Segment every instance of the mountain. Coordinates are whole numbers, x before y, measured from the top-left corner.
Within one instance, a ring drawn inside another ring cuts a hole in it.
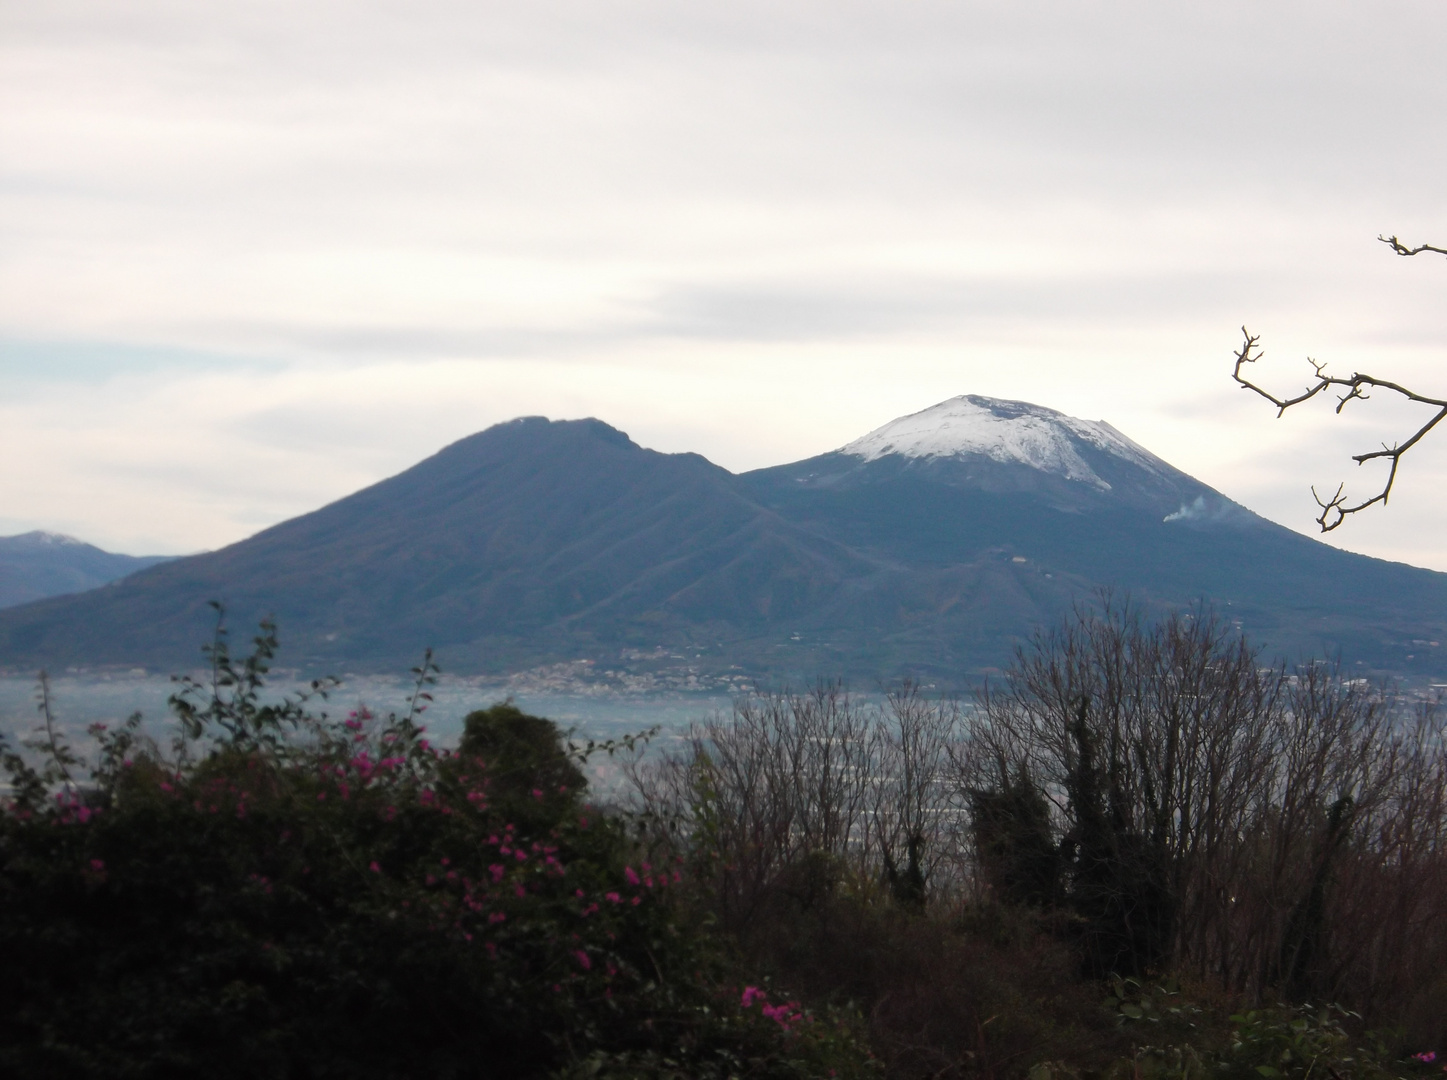
[[[35,662],[176,664],[190,661],[214,620],[207,601],[224,600],[237,627],[274,614],[295,660],[311,663],[414,664],[425,645],[436,645],[451,668],[524,664],[627,644],[652,648],[659,638],[765,628],[811,609],[845,580],[867,571],[858,555],[796,527],[747,498],[737,477],[694,454],[664,454],[640,448],[622,433],[596,420],[552,422],[536,417],[515,420],[459,441],[400,475],[219,551],[168,563],[83,597],[46,601],[0,615],[0,664],[15,666]]]
[[[403,669],[432,644],[447,671],[507,671],[564,660],[590,659],[620,670],[645,654],[711,671],[797,679],[844,673],[859,683],[909,670],[958,683],[1005,663],[1013,647],[1103,586],[1125,592],[1149,612],[1208,600],[1274,652],[1341,655],[1364,671],[1440,672],[1438,641],[1447,636],[1447,575],[1349,554],[1267,522],[1158,458],[1103,422],[1086,422],[1028,403],[965,396],[895,421],[835,451],[796,463],[736,476],[696,455],[647,451],[601,421],[514,420],[462,440],[395,477],[220,551],[154,566],[101,589],[0,612],[0,665],[14,669],[48,664],[190,666],[213,621],[207,600],[223,600],[238,629],[274,614],[289,662],[322,669]]]
[[[80,592],[98,587],[142,569],[167,560],[161,556],[139,557],[110,553],[69,536],[40,531],[0,538],[0,609],[47,597]]]
[[[837,625],[872,625],[897,661],[946,666],[951,655],[985,655],[1000,638],[1019,641],[1028,625],[1051,625],[1068,606],[1102,586],[1129,593],[1134,602],[1156,613],[1206,599],[1275,653],[1344,657],[1371,670],[1447,671],[1439,649],[1447,624],[1447,574],[1347,553],[1271,523],[1166,463],[1103,422],[1085,422],[1037,405],[965,395],[892,422],[830,454],[742,476],[754,500],[818,535],[827,535],[867,558],[887,555],[904,567],[896,583],[862,596],[851,609],[830,612]]]

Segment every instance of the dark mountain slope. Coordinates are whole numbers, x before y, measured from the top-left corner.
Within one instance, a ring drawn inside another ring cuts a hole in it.
[[[448,671],[507,670],[584,657],[620,664],[620,652],[664,646],[702,667],[798,680],[843,673],[861,685],[908,670],[956,684],[1007,661],[1013,648],[1102,586],[1126,593],[1152,612],[1208,600],[1274,653],[1342,656],[1362,670],[1447,674],[1440,642],[1447,641],[1447,575],[1342,552],[1268,523],[1131,442],[1107,424],[1083,421],[1024,403],[963,396],[884,426],[836,452],[737,477],[696,455],[649,452],[600,421],[516,420],[460,441],[402,474],[224,550],[155,567],[98,590],[0,611],[0,666],[139,664],[172,669],[193,664],[212,623],[207,600],[223,600],[241,631],[269,613],[280,621],[286,662],[328,669],[404,669],[430,644]]]
[[[457,442],[400,475],[217,552],[175,562],[87,595],[29,605],[0,617],[0,661],[10,666],[36,662],[177,664],[191,661],[211,622],[207,600],[223,600],[235,626],[246,627],[265,614],[277,617],[293,659],[400,664],[431,643],[453,664],[492,666],[535,662],[589,647],[597,642],[686,640],[697,630],[747,632],[811,607],[841,579],[868,570],[865,561],[827,540],[795,528],[745,498],[735,476],[693,454],[667,455],[642,449],[599,420],[558,422],[526,417]]]
[[[983,612],[999,610],[998,628],[1051,621],[1063,607],[1100,585],[1127,592],[1138,602],[1159,610],[1208,599],[1274,652],[1345,655],[1368,666],[1402,669],[1447,662],[1432,655],[1430,641],[1447,637],[1447,575],[1348,553],[1265,521],[1102,425],[1091,424],[1023,403],[964,397],[918,414],[915,429],[932,436],[922,445],[896,439],[893,429],[917,418],[903,418],[835,453],[742,476],[752,497],[784,518],[868,556],[912,566],[912,581],[888,586],[903,606],[892,631],[880,630],[900,654],[939,655],[932,643],[978,639]],[[829,613],[836,623],[864,617],[872,602],[861,596],[850,610]],[[1034,421],[1035,444],[1008,430],[1023,420]],[[931,413],[953,412],[954,430]]]
[[[82,592],[167,560],[164,556],[131,556],[111,553],[68,536],[37,531],[0,538],[0,609],[51,596]]]

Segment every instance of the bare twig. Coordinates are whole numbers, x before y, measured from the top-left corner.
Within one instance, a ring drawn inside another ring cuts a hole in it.
[[[75,754],[57,733],[51,701],[49,677],[45,669],[38,673],[38,709],[42,717],[45,742],[38,745],[48,754],[49,764],[46,773],[48,780],[63,780],[67,789],[72,791],[77,788],[69,767],[77,763]]]
[[[1447,249],[1428,244],[1423,244],[1416,247],[1410,247],[1400,242],[1397,236],[1388,237],[1378,236],[1380,241],[1389,245],[1400,256],[1414,256],[1423,252],[1429,252],[1447,255]]]
[[[1306,401],[1331,388],[1340,388],[1346,391],[1337,398],[1336,412],[1340,413],[1350,400],[1368,400],[1367,388],[1389,390],[1410,401],[1434,407],[1438,411],[1403,442],[1377,450],[1352,456],[1357,465],[1383,458],[1391,463],[1383,488],[1375,495],[1355,504],[1349,504],[1342,483],[1328,500],[1323,501],[1314,486],[1311,491],[1322,512],[1316,520],[1323,533],[1338,527],[1347,516],[1379,503],[1386,505],[1396,477],[1401,457],[1447,416],[1447,401],[1421,395],[1397,383],[1359,372],[1345,378],[1326,373],[1326,365],[1308,358],[1315,374],[1315,381],[1295,397],[1279,398],[1242,376],[1242,366],[1257,361],[1263,354],[1259,347],[1259,335],[1252,335],[1242,326],[1243,344],[1235,354],[1233,377],[1238,384],[1271,402],[1277,409],[1279,417],[1289,408]],[[1447,252],[1430,246],[1408,249],[1398,243],[1394,237],[1389,241],[1399,253],[1409,255],[1424,250]]]

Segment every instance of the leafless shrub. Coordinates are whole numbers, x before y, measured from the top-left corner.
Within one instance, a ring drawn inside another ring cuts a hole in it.
[[[948,752],[958,737],[961,711],[955,702],[927,699],[914,684],[903,684],[879,703],[859,702],[836,684],[824,684],[805,694],[785,692],[740,697],[729,715],[717,715],[694,726],[681,752],[656,758],[633,773],[639,801],[656,820],[670,822],[710,881],[713,899],[727,925],[746,925],[780,889],[805,905],[843,884],[856,891],[884,889],[905,905],[922,906],[931,893],[952,887],[962,873],[964,832]]]
[[[1380,1016],[1409,1007],[1442,968],[1447,942],[1447,848],[1447,768],[1435,706],[1419,705],[1413,714],[1391,689],[1348,678],[1332,664],[1262,666],[1241,635],[1201,609],[1148,626],[1108,603],[1102,612],[1083,612],[1021,653],[1003,684],[985,692],[967,727],[971,762],[990,763],[972,782],[999,785],[1002,776],[1026,772],[1052,802],[1052,822],[1070,892],[1086,880],[1079,862],[1083,833],[1095,827],[1109,834],[1092,848],[1124,862],[1143,850],[1160,874],[1161,896],[1120,895],[1124,933],[1159,932],[1146,966],[1173,969],[1253,997],[1273,994],[1342,1000]],[[1105,823],[1092,823],[1078,803],[1081,744],[1071,724],[1084,723],[1092,746]],[[1122,893],[1146,888],[1140,876],[1107,878]]]
[[[825,912],[838,901],[898,911],[979,912],[991,903],[1031,905],[1040,913],[1031,926],[1067,933],[1091,972],[1171,972],[1252,1000],[1279,995],[1339,1000],[1371,1017],[1431,1026],[1447,968],[1447,754],[1435,705],[1409,706],[1390,688],[1348,678],[1332,664],[1265,665],[1237,630],[1204,608],[1149,624],[1107,598],[1097,610],[1083,610],[1021,651],[1005,677],[965,708],[906,684],[873,703],[852,698],[835,684],[808,693],[753,694],[693,729],[680,752],[653,759],[633,777],[639,797],[691,861],[722,926],[742,936],[772,935],[783,952],[804,935],[800,913]]]

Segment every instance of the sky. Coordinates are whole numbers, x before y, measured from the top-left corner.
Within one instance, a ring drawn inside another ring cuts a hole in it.
[[[1310,355],[1340,373],[1362,370],[1447,398],[1447,257],[1397,258],[1377,235],[1447,246],[1447,6],[1432,2],[854,2],[402,2],[0,0],[0,534],[51,529],[121,552],[171,554],[218,548],[403,469],[452,441],[514,416],[600,417],[658,451],[695,451],[736,472],[828,452],[894,418],[964,392],[1025,400],[1111,424],[1173,464],[1286,527],[1314,534],[1312,488],[1372,494],[1380,478],[1349,458],[1411,434],[1424,413],[1377,397],[1334,415],[1329,401],[1278,417],[1229,378],[1243,323],[1263,338],[1258,378],[1282,393],[1305,386]],[[1357,516],[1325,539],[1349,549],[1447,571],[1447,429],[1406,455],[1390,506]]]

